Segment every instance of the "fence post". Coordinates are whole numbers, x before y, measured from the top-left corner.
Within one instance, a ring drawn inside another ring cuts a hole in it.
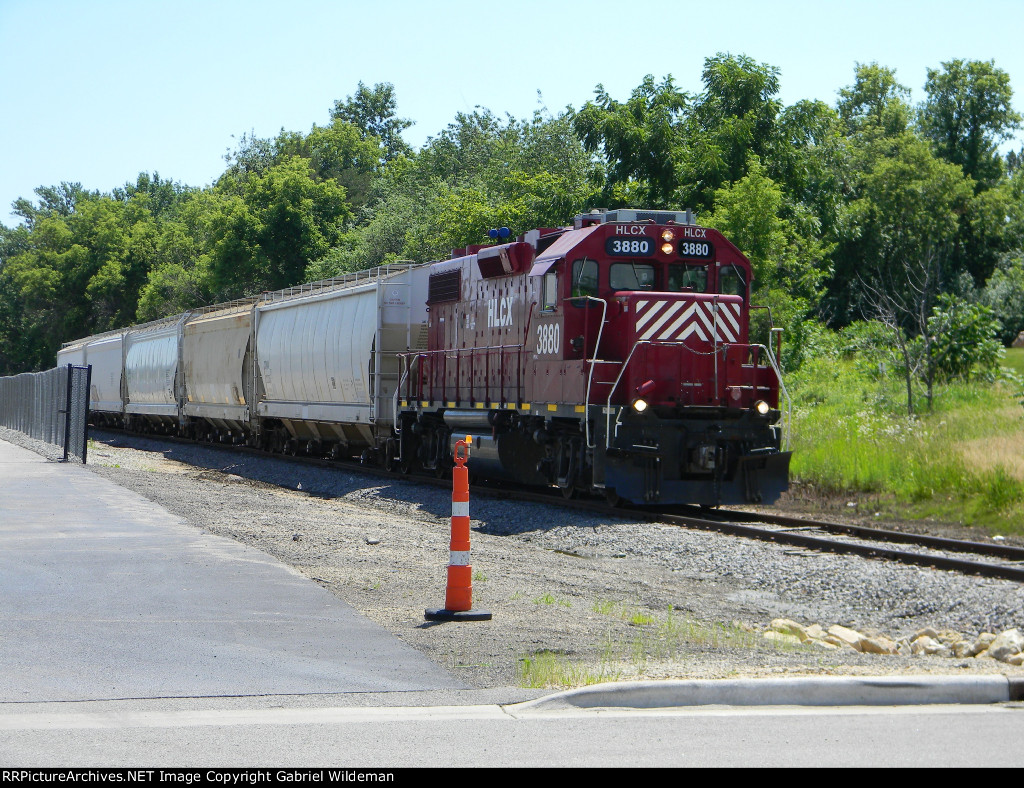
[[[71,403],[73,376],[73,365],[69,363],[67,366],[67,378],[65,408],[64,410],[65,418],[64,443],[64,451],[63,462],[68,462],[69,458],[70,431],[71,421]]]

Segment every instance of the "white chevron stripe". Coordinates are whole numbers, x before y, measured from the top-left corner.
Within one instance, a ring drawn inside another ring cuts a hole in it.
[[[685,306],[685,302],[677,301],[671,305],[669,309],[665,310],[658,319],[639,339],[643,340],[649,339],[655,333],[661,329],[667,321],[671,319],[677,312]]]
[[[650,309],[645,311],[645,307],[652,302],[644,300],[637,302],[635,310],[637,316],[636,331],[639,332],[647,321],[653,316],[656,311],[658,306],[667,302],[655,302]]]
[[[732,326],[734,333],[738,335],[740,331],[739,322],[739,306],[735,304],[722,304],[720,310],[720,315],[724,315]]]
[[[654,301],[644,300],[637,302],[635,311],[637,316],[635,327],[639,340],[681,341],[695,334],[705,341],[717,335],[718,341],[736,343],[741,332],[742,309],[740,304],[718,302],[716,326],[716,306],[714,302],[695,301],[688,303],[684,301]]]
[[[720,305],[717,314],[717,323],[716,328],[719,339],[724,341],[735,342],[736,340],[735,335],[730,331],[728,323],[724,318],[729,315],[728,310],[721,307],[728,305]]]
[[[694,303],[662,334],[661,339],[671,340],[682,325],[689,321],[697,308],[697,304]]]

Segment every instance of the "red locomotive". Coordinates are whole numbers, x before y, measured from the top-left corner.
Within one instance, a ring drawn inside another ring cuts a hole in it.
[[[788,484],[789,452],[783,450],[784,387],[772,343],[756,344],[749,339],[751,265],[741,252],[714,229],[696,226],[690,213],[622,210],[578,215],[572,228],[537,229],[506,243],[455,250],[453,259],[429,265],[427,351],[403,354],[400,381],[395,396],[394,433],[382,447],[388,462],[443,471],[454,440],[473,434],[473,471],[530,485],[555,485],[566,493],[603,491],[610,500],[646,504],[692,503],[706,505],[775,501]]]

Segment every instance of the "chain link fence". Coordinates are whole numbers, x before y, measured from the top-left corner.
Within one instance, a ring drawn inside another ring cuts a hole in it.
[[[23,433],[31,438],[64,448],[64,461],[72,459],[85,463],[87,454],[89,403],[91,368],[70,365],[38,373],[26,373],[10,377],[0,378],[0,425]]]

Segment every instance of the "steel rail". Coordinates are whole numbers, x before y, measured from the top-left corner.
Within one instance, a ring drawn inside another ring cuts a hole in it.
[[[728,510],[716,510],[727,517],[747,521],[756,521],[784,526],[816,528],[831,533],[839,533],[872,540],[917,545],[934,549],[985,555],[1024,562],[1024,548],[1015,546],[971,541],[889,530],[849,524],[821,521],[790,516],[765,513],[753,513]]]

